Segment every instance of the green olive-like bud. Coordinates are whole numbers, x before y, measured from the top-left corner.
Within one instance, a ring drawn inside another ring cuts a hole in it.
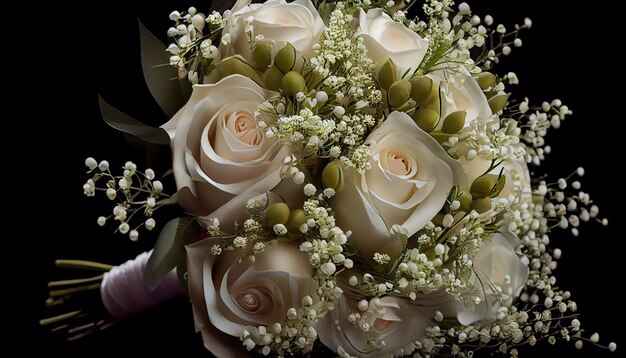
[[[233,56],[222,60],[216,65],[216,69],[219,75],[223,78],[230,75],[239,74],[247,77],[251,79],[257,83],[263,86],[263,81],[261,77],[257,71],[247,63],[244,59],[239,56]]]
[[[462,110],[451,113],[444,119],[442,129],[441,129],[443,133],[452,134],[458,133],[462,129],[463,129],[465,125],[466,111]]]
[[[475,179],[471,186],[470,191],[474,198],[485,198],[491,196],[496,188],[499,180],[499,176],[494,174],[485,174]]]
[[[270,66],[265,72],[263,76],[263,80],[265,84],[267,89],[274,91],[278,91],[282,85],[282,80],[284,76],[282,72],[275,66]]]
[[[426,100],[425,99],[421,105],[421,106],[430,109],[434,111],[438,114],[442,113],[441,112],[440,86],[438,85],[433,85],[430,93]]]
[[[420,105],[424,103],[429,97],[432,93],[433,84],[433,80],[426,76],[417,76],[410,79],[409,81],[411,84],[411,97],[416,103],[416,105]]]
[[[423,107],[419,107],[421,108],[416,109],[414,115],[413,113],[413,118],[416,123],[420,128],[426,132],[430,132],[434,130],[438,123],[440,118],[438,113],[430,109]]]
[[[472,196],[470,193],[463,191],[464,192],[460,192],[456,200],[458,200],[460,204],[460,206],[459,210],[465,212],[469,212],[472,202]]]
[[[411,83],[407,80],[399,80],[391,85],[388,91],[388,101],[390,105],[394,108],[399,108],[410,99],[411,89]]]
[[[382,88],[388,91],[392,84],[396,82],[397,76],[395,66],[391,59],[387,59],[381,68],[378,74],[378,80],[381,87]]]
[[[503,110],[507,103],[510,95],[511,94],[501,93],[494,96],[490,99],[489,99],[488,103],[493,113],[495,114]]]
[[[295,96],[297,93],[306,91],[306,82],[303,77],[300,73],[293,71],[289,71],[282,79],[282,88],[285,96],[290,97]]]
[[[284,203],[274,203],[269,206],[266,212],[265,219],[265,225],[270,228],[272,228],[278,224],[283,224],[283,225],[287,223],[290,215],[290,211],[288,206]]]
[[[340,193],[344,188],[344,179],[343,170],[341,166],[335,161],[327,164],[322,173],[322,184],[325,189],[328,188],[334,189],[336,193]]]
[[[257,44],[252,50],[252,58],[254,62],[255,66],[263,68],[269,67],[271,64],[272,56],[272,52],[271,48],[267,45],[263,44]]]
[[[481,72],[476,79],[480,88],[484,91],[495,86],[496,82],[496,76],[489,72]]]
[[[277,68],[284,74],[292,70],[295,65],[296,61],[297,53],[295,47],[288,42],[281,50],[279,50],[275,57],[274,63]]]
[[[481,198],[473,201],[471,205],[471,209],[475,210],[477,213],[481,214],[491,209],[491,202],[489,198]]]
[[[298,235],[302,234],[300,230],[300,227],[307,222],[308,219],[304,213],[303,209],[297,209],[290,212],[289,218],[287,222],[286,227],[289,233],[293,234]]]

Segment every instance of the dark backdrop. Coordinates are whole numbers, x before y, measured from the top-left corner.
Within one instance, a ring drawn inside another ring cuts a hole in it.
[[[137,243],[98,227],[94,219],[110,210],[105,198],[84,198],[81,187],[86,178],[83,171],[83,159],[90,155],[119,167],[127,159],[142,163],[143,155],[126,144],[121,135],[105,125],[100,119],[96,93],[101,93],[114,104],[147,123],[158,125],[166,120],[150,97],[141,77],[136,17],[140,17],[156,35],[164,35],[170,23],[167,17],[172,9],[186,9],[188,2],[125,2],[115,0],[75,6],[56,4],[39,8],[33,3],[16,3],[13,10],[5,12],[3,27],[3,147],[2,156],[4,179],[3,192],[10,195],[3,214],[2,265],[7,279],[3,283],[4,313],[3,326],[9,333],[2,339],[22,354],[33,352],[74,356],[129,354],[208,356],[193,328],[190,306],[185,300],[179,300],[128,319],[108,330],[70,344],[38,327],[37,321],[47,314],[43,305],[46,281],[62,276],[52,265],[54,258],[80,258],[118,264],[149,248],[155,237],[147,234]],[[545,99],[561,98],[576,113],[549,137],[554,152],[540,169],[556,179],[583,165],[588,172],[581,182],[612,223],[606,228],[596,224],[584,225],[578,238],[554,234],[553,242],[564,250],[557,274],[561,286],[571,290],[578,305],[584,327],[591,332],[599,330],[603,344],[615,340],[622,351],[626,342],[620,333],[624,316],[618,289],[624,281],[620,250],[623,237],[621,219],[622,200],[621,177],[615,170],[623,168],[622,149],[623,118],[621,80],[622,67],[614,48],[621,45],[618,36],[616,9],[592,4],[577,6],[566,0],[531,0],[517,1],[476,0],[469,3],[476,14],[492,14],[496,20],[510,26],[528,16],[534,20],[533,28],[523,34],[524,46],[502,60],[500,74],[514,69],[522,83],[513,91],[517,97],[529,96],[536,104]],[[590,347],[578,354],[569,344],[555,347],[542,346],[541,353],[571,353],[584,356],[605,354]],[[199,11],[206,11],[210,3],[196,2]]]

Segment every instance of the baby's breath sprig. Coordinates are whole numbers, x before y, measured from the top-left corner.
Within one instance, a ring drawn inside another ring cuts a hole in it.
[[[111,215],[107,216],[100,216],[97,221],[98,225],[105,226],[110,219],[119,222],[116,232],[127,234],[132,241],[137,241],[139,237],[139,230],[142,226],[151,231],[156,224],[152,214],[162,206],[173,203],[173,197],[163,192],[163,183],[159,180],[155,180],[155,172],[151,169],[147,169],[143,172],[138,171],[135,163],[129,161],[122,167],[123,171],[122,175],[113,175],[108,162],[104,160],[98,163],[94,158],[90,157],[85,160],[86,166],[93,175],[83,186],[84,194],[89,197],[95,196],[96,191],[104,191],[108,199],[116,202]],[[143,213],[144,221],[131,228],[131,221],[137,213]],[[104,187],[97,187],[99,181],[106,181]]]
[[[212,69],[212,65],[221,59],[221,55],[218,49],[213,42],[219,35],[226,22],[220,13],[214,12],[207,17],[202,13],[198,12],[195,7],[190,7],[187,12],[172,11],[169,16],[170,20],[174,21],[175,25],[167,30],[167,36],[173,38],[174,42],[168,46],[167,51],[171,53],[170,60],[170,64],[178,69],[178,74],[181,79],[187,77],[192,84],[202,83],[204,76],[208,75]]]

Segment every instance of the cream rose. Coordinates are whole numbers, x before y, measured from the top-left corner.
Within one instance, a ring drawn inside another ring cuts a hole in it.
[[[452,74],[442,71],[438,71],[428,76],[433,79],[435,84],[440,84],[441,96],[441,119],[454,112],[463,110],[466,112],[465,123],[465,127],[468,127],[473,121],[478,120],[484,122],[488,120],[492,114],[486,97],[475,78],[468,74],[460,73]],[[442,128],[443,120],[438,123],[437,130]]]
[[[428,49],[428,40],[422,38],[415,32],[411,30],[404,25],[395,21],[380,9],[370,9],[366,14],[361,8],[359,16],[359,23],[360,33],[368,52],[368,57],[372,59],[376,65],[382,65],[386,60],[390,58],[396,66],[402,69],[410,68],[414,71],[420,65]]]
[[[270,0],[262,4],[248,4],[244,6],[240,3],[234,10],[227,25],[223,31],[223,40],[229,44],[221,45],[224,56],[240,55],[250,61],[251,53],[248,30],[252,30],[254,37],[262,36],[262,42],[274,44],[274,51],[282,48],[287,42],[291,43],[300,54],[308,58],[314,55],[313,46],[317,44],[325,26],[317,10],[310,0],[297,0],[288,4],[285,0]]]
[[[236,210],[245,211],[245,201],[254,193],[263,193],[272,189],[281,181],[280,170],[281,162],[288,154],[287,148],[278,148],[274,140],[265,138],[254,117],[254,113],[265,99],[267,94],[264,90],[249,78],[239,75],[234,75],[225,78],[215,84],[203,85],[194,85],[191,97],[186,105],[167,123],[163,127],[171,136],[173,155],[173,170],[179,192],[178,197],[180,205],[187,211],[197,216],[210,214],[237,196],[239,205],[230,205]],[[228,219],[222,222],[231,222],[238,217],[229,211]]]
[[[380,309],[374,309],[371,304],[366,311],[358,310],[357,301],[344,295],[339,300],[334,309],[318,322],[316,328],[321,342],[328,347],[336,352],[341,348],[350,355],[358,357],[385,357],[404,356],[412,353],[411,343],[422,337],[427,327],[433,326],[432,320],[437,310],[446,315],[454,315],[458,306],[453,297],[444,292],[439,292],[427,295],[421,295],[411,302],[393,297],[387,296],[380,299]],[[355,324],[350,322],[348,317],[353,313],[361,314],[361,321]]]
[[[230,357],[247,355],[239,338],[247,326],[270,326],[284,321],[289,308],[299,307],[302,298],[310,293],[311,285],[312,269],[308,262],[308,256],[291,243],[280,243],[275,246],[271,246],[261,253],[255,255],[256,259],[254,263],[247,260],[239,262],[237,255],[227,251],[218,256],[211,254],[211,246],[215,243],[213,239],[206,239],[197,243],[187,246],[188,262],[188,280],[189,294],[193,307],[196,330],[201,332],[205,347],[218,357]]]
[[[514,299],[518,297],[526,283],[529,273],[529,263],[526,257],[518,255],[516,249],[520,243],[519,237],[509,232],[496,233],[488,240],[483,241],[479,253],[473,258],[473,263],[479,277],[475,278],[476,285],[473,295],[481,299],[481,303],[473,305],[457,314],[458,321],[466,326],[475,322],[495,320],[498,309],[503,306],[510,307]],[[493,284],[500,292],[501,299],[500,301],[489,283]]]
[[[372,132],[365,142],[369,147],[371,169],[361,174],[350,168],[345,171],[345,188],[343,192],[335,196],[333,205],[340,228],[353,231],[349,241],[359,249],[360,257],[371,261],[374,253],[386,253],[395,258],[404,249],[401,240],[392,238],[390,231],[394,225],[401,225],[412,235],[429,223],[442,208],[453,185],[465,185],[463,170],[430,135],[420,129],[407,114],[393,111],[378,129]]]

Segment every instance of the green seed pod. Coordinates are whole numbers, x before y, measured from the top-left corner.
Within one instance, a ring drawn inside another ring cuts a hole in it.
[[[264,44],[257,44],[252,50],[252,56],[255,66],[263,68],[269,67],[271,64],[272,51],[270,47]]]
[[[457,111],[450,114],[444,119],[442,129],[442,133],[453,134],[457,133],[464,128],[466,115],[466,111],[462,110],[461,111]]]
[[[300,227],[307,222],[308,219],[304,213],[303,209],[297,209],[291,212],[289,218],[286,225],[289,233],[296,235],[301,235]]]
[[[284,74],[292,70],[296,62],[297,53],[295,48],[288,42],[276,55],[274,62],[275,66]]]
[[[431,132],[437,125],[439,121],[439,114],[433,110],[423,107],[417,108],[413,115],[413,119],[420,128],[426,132]]]
[[[306,91],[306,82],[300,73],[293,71],[289,71],[282,79],[282,83],[281,83],[283,91],[286,97],[290,97],[295,96],[297,93]]]
[[[502,93],[496,95],[489,99],[488,103],[493,113],[495,114],[503,110],[507,103],[510,95],[502,92]]]
[[[411,83],[407,80],[399,80],[391,85],[388,91],[388,101],[390,105],[394,108],[399,108],[410,99],[411,89]]]
[[[476,79],[481,89],[484,91],[495,86],[496,82],[496,76],[489,72],[481,72]]]
[[[278,224],[283,224],[283,225],[287,223],[290,215],[290,211],[288,206],[284,203],[274,203],[267,208],[265,219],[265,225],[270,228],[272,228]]]
[[[431,89],[431,91],[427,99],[422,102],[421,106],[430,109],[434,111],[439,115],[440,115],[441,111],[440,90],[439,85],[433,85]]]
[[[233,56],[222,60],[216,65],[216,69],[221,78],[231,75],[238,74],[245,76],[251,79],[257,83],[263,86],[263,81],[261,77],[257,71],[247,63],[244,59],[239,56]]]
[[[499,177],[494,174],[485,174],[475,179],[471,186],[470,191],[474,198],[485,198],[491,196],[497,186]]]
[[[460,201],[460,206],[459,210],[464,211],[462,212],[467,212],[470,210],[472,202],[472,196],[470,193],[463,191],[464,192],[460,192],[456,200]]]
[[[391,59],[387,59],[381,68],[378,74],[378,80],[381,87],[382,88],[388,91],[392,84],[396,82],[397,76],[396,72],[395,67]]]
[[[282,85],[282,80],[284,76],[282,72],[275,66],[270,66],[265,72],[263,76],[263,80],[265,84],[267,89],[274,91],[278,91]]]
[[[432,93],[433,84],[433,80],[431,78],[424,76],[417,76],[410,79],[409,81],[411,84],[411,97],[416,103],[416,105],[420,105],[424,103],[429,97]]]
[[[473,201],[471,205],[471,209],[475,210],[477,213],[481,214],[491,209],[491,203],[489,198],[480,198],[482,199],[477,199]]]
[[[332,162],[327,164],[322,173],[322,184],[325,189],[328,188],[334,189],[336,193],[340,193],[343,190],[345,182],[344,181],[343,170],[341,166],[336,162]]]

